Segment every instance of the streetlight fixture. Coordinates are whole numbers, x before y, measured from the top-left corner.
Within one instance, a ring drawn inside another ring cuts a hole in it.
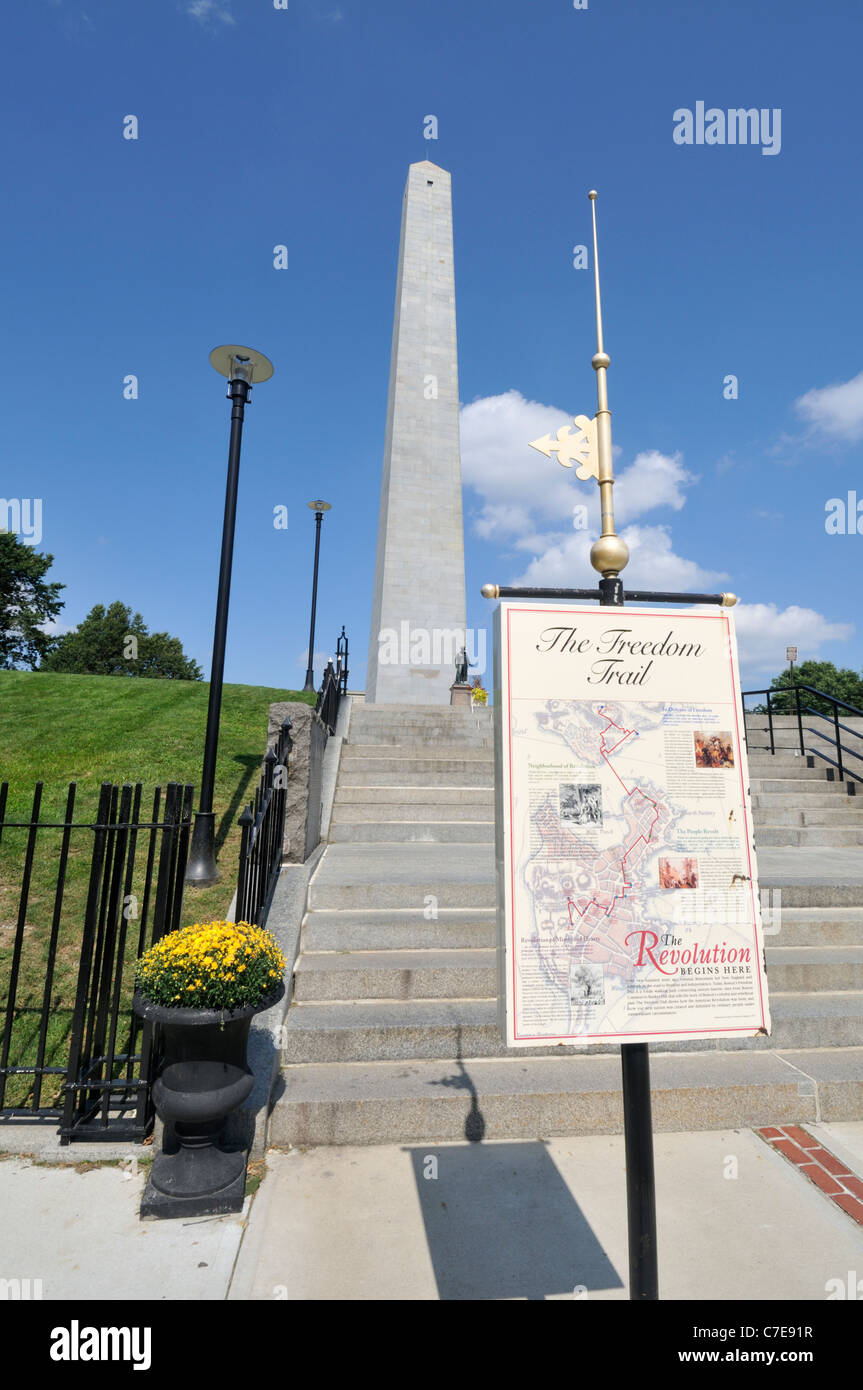
[[[213,349],[208,358],[214,369],[228,379],[227,397],[232,403],[228,469],[216,614],[200,799],[194,825],[185,882],[204,886],[218,881],[221,876],[216,865],[213,798],[221,703],[237,499],[240,455],[245,403],[249,400],[252,386],[267,381],[273,374],[273,365],[263,354],[239,345],[224,345]]]
[[[313,581],[310,632],[308,655],[308,662],[303,692],[310,692],[314,693],[315,689],[313,669],[317,589],[321,524],[324,512],[331,510],[330,504],[321,500],[316,500],[306,504],[315,514],[316,530]]]

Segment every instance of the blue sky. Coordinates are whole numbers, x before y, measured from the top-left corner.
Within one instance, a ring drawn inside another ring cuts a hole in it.
[[[761,685],[783,664],[785,643],[842,665],[863,666],[863,634],[856,618],[863,536],[826,534],[825,503],[862,487],[863,387],[859,67],[863,11],[855,1],[692,4],[690,0],[593,0],[577,11],[569,0],[291,0],[284,11],[268,0],[32,0],[5,15],[3,53],[5,410],[0,496],[43,499],[42,546],[56,557],[51,577],[66,583],[63,623],[74,626],[96,602],[125,601],[209,669],[230,408],[207,356],[216,343],[245,342],[271,357],[276,375],[252,394],[244,439],[226,680],[284,686],[303,683],[314,528],[307,500],[326,498],[316,650],[329,653],[343,623],[352,641],[351,685],[362,686],[368,641],[401,199],[409,163],[428,157],[453,173],[469,624],[490,629],[491,607],[478,593],[484,580],[590,585],[589,534],[573,531],[573,507],[595,495],[526,442],[595,406],[592,272],[573,268],[572,247],[590,241],[588,187],[599,189],[600,254],[620,515],[634,553],[626,578],[638,586],[730,588],[742,596],[738,619],[745,682]],[[781,146],[674,143],[675,110],[781,110]],[[273,269],[275,245],[288,245],[288,270]],[[139,377],[139,399],[123,399],[126,375]],[[273,528],[276,506],[289,507],[288,531]],[[122,138],[128,114],[139,118],[138,140]],[[438,140],[423,139],[426,115],[438,117]],[[738,399],[722,395],[728,374],[738,377]]]

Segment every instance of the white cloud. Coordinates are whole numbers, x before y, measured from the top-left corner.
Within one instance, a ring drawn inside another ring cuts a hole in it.
[[[514,389],[500,395],[483,398],[462,407],[460,420],[463,480],[480,497],[480,509],[472,515],[473,530],[483,538],[533,555],[526,569],[512,583],[562,585],[591,584],[593,575],[589,562],[590,545],[600,528],[599,492],[594,479],[582,484],[574,473],[529,447],[529,442],[572,422],[572,416],[562,409],[526,399]],[[679,452],[669,456],[653,449],[640,452],[628,467],[619,468],[614,488],[615,514],[633,555],[625,576],[630,587],[704,588],[720,576],[673,553],[670,535],[665,526],[636,524],[644,514],[664,506],[678,512],[685,505],[687,486],[698,480],[684,468]],[[587,529],[573,530],[574,507],[586,507]]]
[[[863,370],[857,376],[845,382],[809,391],[795,401],[795,409],[818,430],[833,438],[852,442],[863,438]]]
[[[461,409],[461,446],[464,483],[479,495],[480,507],[472,519],[475,533],[510,550],[526,552],[531,558],[521,573],[503,581],[512,585],[560,587],[594,587],[597,577],[588,560],[592,541],[599,531],[599,500],[596,482],[580,483],[569,470],[529,448],[529,442],[573,420],[564,409],[526,400],[516,389],[475,401]],[[631,554],[624,575],[624,588],[715,593],[730,586],[726,572],[710,570],[674,552],[670,529],[664,524],[645,524],[640,518],[660,506],[679,512],[685,504],[687,487],[698,480],[684,468],[680,455],[646,450],[618,472],[614,488],[616,517]],[[780,611],[775,604],[739,604],[734,608],[741,663],[748,671],[743,686],[750,686],[784,668],[786,644],[798,644],[802,659],[818,656],[823,643],[847,640],[855,630],[853,624],[830,621],[817,611],[792,605]],[[573,530],[573,508],[577,503],[587,506],[588,529]],[[728,454],[718,461],[717,471],[723,472],[734,462]],[[863,373],[858,386],[863,413]]]
[[[707,570],[673,552],[670,532],[665,527],[632,525],[621,530],[620,534],[630,548],[630,559],[624,574],[624,588],[711,592],[728,576],[721,572]],[[544,550],[534,556],[526,570],[511,582],[515,585],[562,587],[591,587],[599,580],[588,559],[593,538],[586,532],[575,532],[563,539],[546,538],[549,542]]]
[[[230,10],[230,0],[188,0],[186,7],[187,13],[205,26],[219,23],[233,26],[236,22]]]
[[[511,390],[500,395],[479,399],[461,408],[460,423],[463,481],[483,499],[480,511],[473,518],[474,529],[482,538],[507,541],[525,549],[524,535],[551,521],[569,528],[575,504],[587,505],[590,525],[599,528],[599,493],[594,480],[582,484],[574,473],[529,447],[531,441],[572,422],[572,415],[561,408],[527,400],[518,390]],[[631,522],[648,511],[665,505],[679,511],[685,503],[684,487],[697,480],[683,467],[680,454],[664,455],[653,449],[640,453],[630,466],[619,471],[615,484],[615,513],[622,525]]]
[[[801,660],[819,658],[822,645],[828,642],[847,640],[855,631],[853,623],[833,622],[814,610],[793,605],[781,610],[774,604],[741,604],[733,608],[741,665],[754,672],[774,674],[786,667],[785,651],[786,645],[798,645]]]

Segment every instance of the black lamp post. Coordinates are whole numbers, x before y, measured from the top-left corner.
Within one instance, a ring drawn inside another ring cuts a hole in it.
[[[228,380],[227,396],[232,402],[228,469],[217,602],[200,801],[196,815],[185,879],[189,883],[206,886],[219,880],[220,874],[216,865],[213,799],[221,703],[237,499],[241,443],[245,404],[249,400],[252,386],[268,380],[273,374],[272,364],[262,354],[244,347],[230,345],[215,348],[210,355],[211,366]]]
[[[307,670],[303,692],[315,692],[314,674],[313,670],[317,590],[321,524],[324,512],[331,510],[330,504],[320,500],[315,500],[307,504],[315,513],[316,530],[310,632]]]

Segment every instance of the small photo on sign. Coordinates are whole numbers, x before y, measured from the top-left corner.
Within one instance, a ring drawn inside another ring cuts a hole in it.
[[[698,885],[698,862],[696,858],[690,857],[677,857],[673,858],[661,858],[659,862],[659,887],[665,889],[696,889]]]
[[[726,731],[706,732],[696,731],[693,735],[696,768],[731,768],[735,767],[733,741],[731,733]]]
[[[593,825],[602,826],[602,803],[601,786],[597,784],[578,784],[560,783],[559,791],[560,820],[565,823],[583,826]]]
[[[581,1005],[600,1005],[605,1003],[604,984],[604,970],[600,964],[573,964],[570,973],[570,1003]]]

